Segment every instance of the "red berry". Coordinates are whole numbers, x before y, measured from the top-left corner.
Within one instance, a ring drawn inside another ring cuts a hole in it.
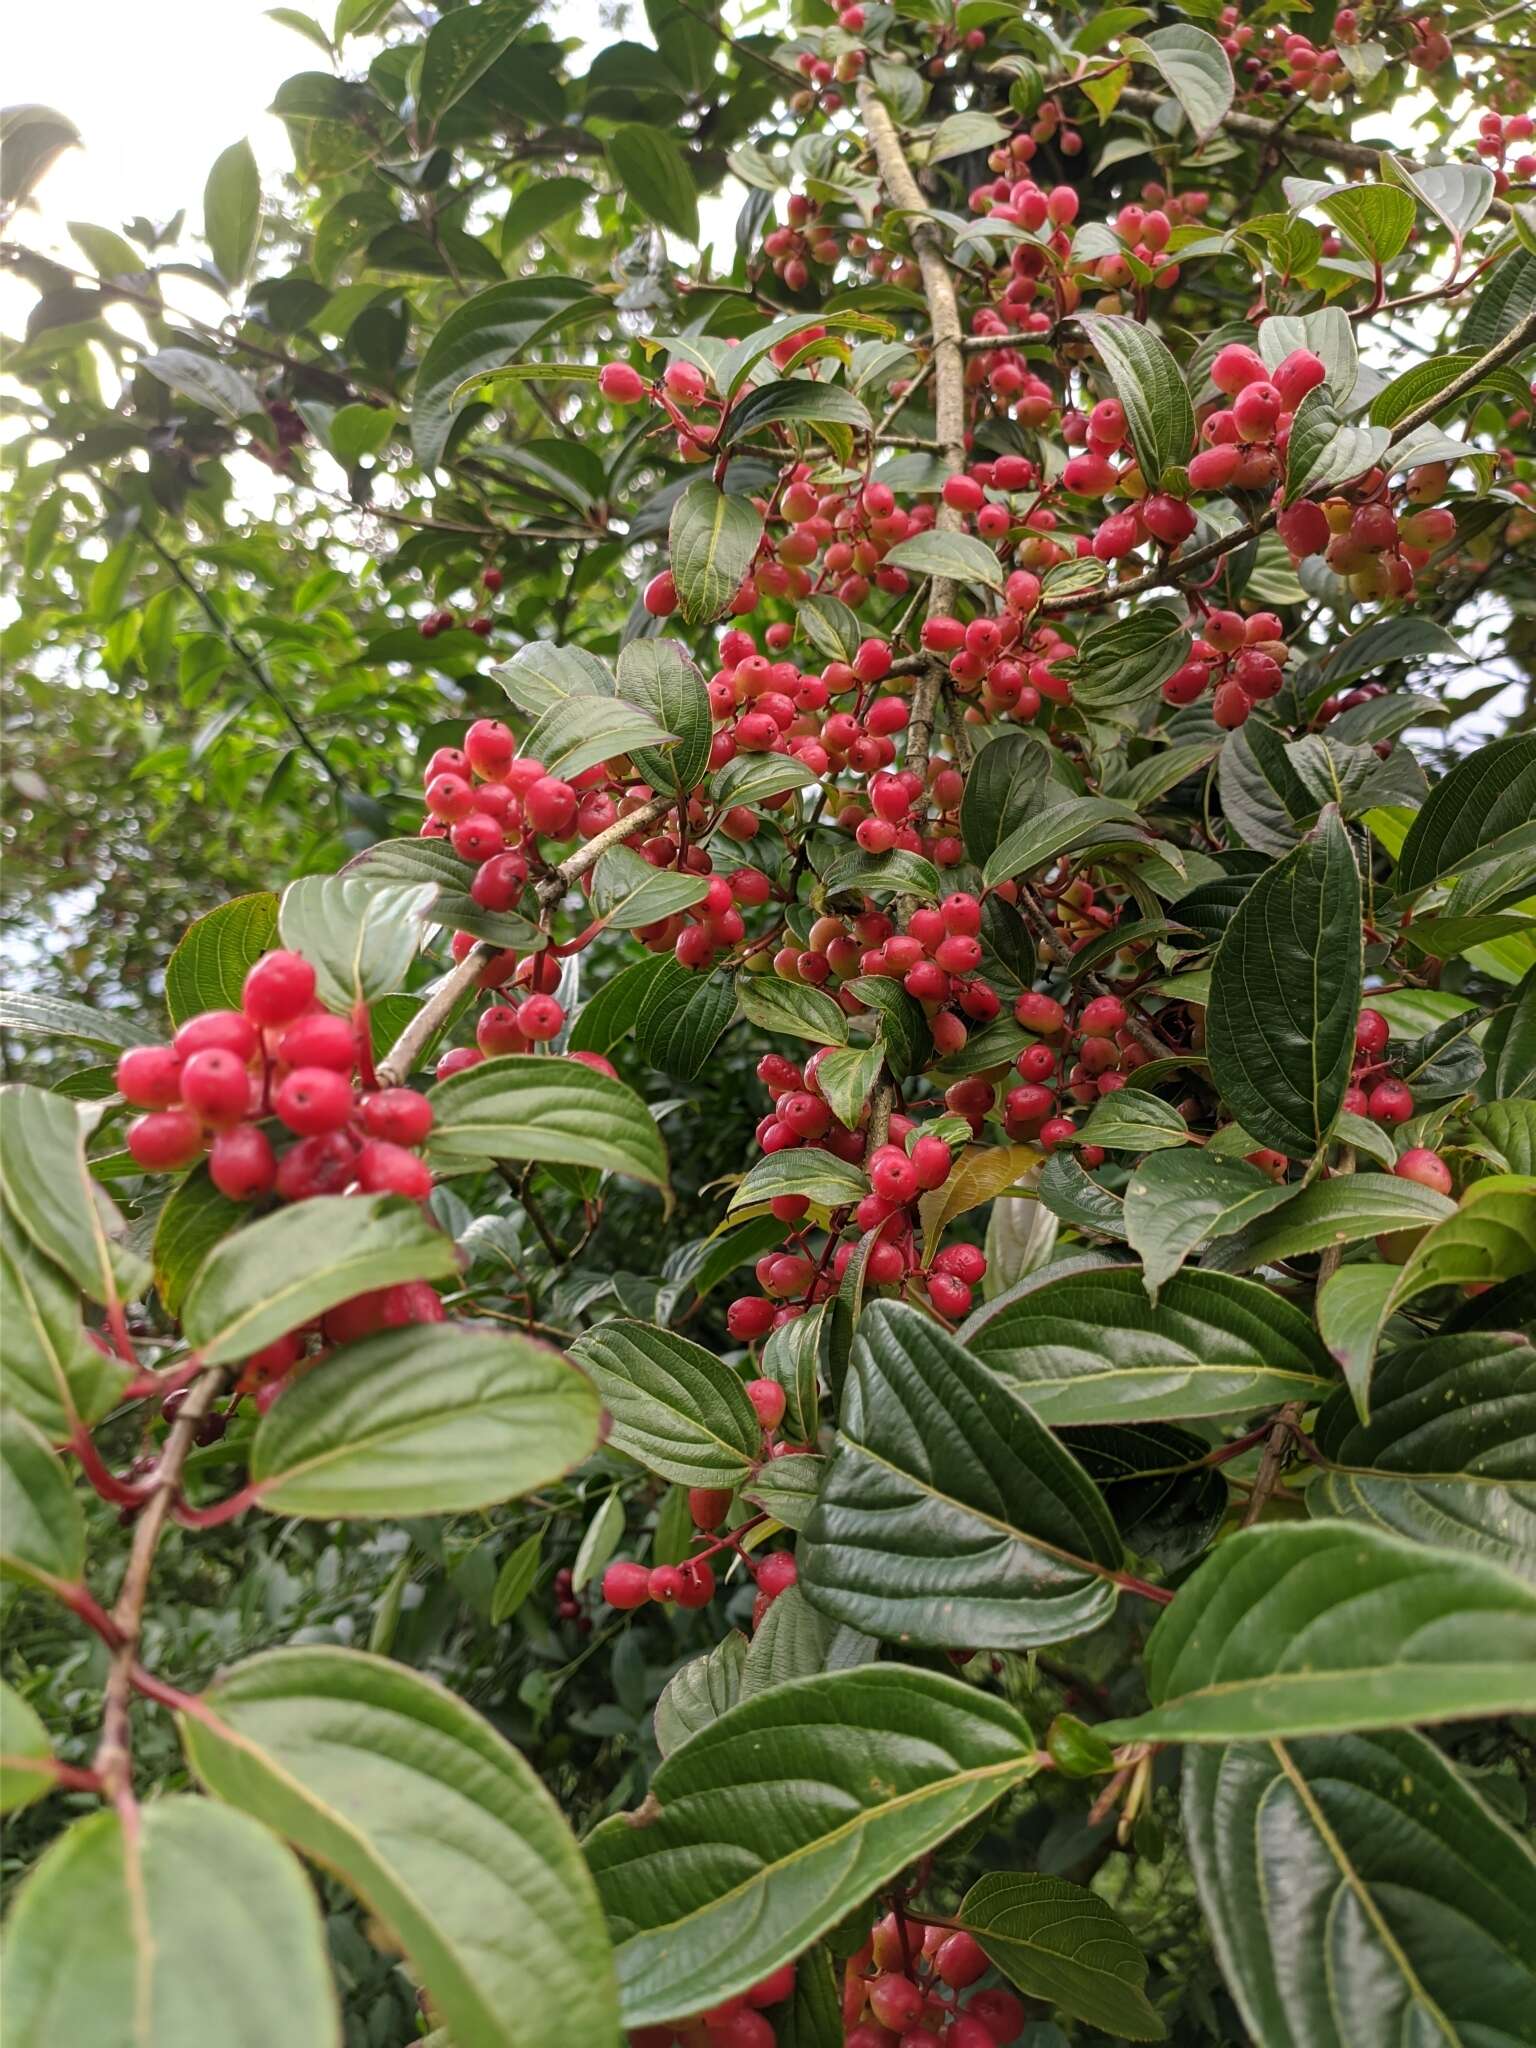
[[[935,1271],[928,1276],[928,1295],[933,1307],[942,1315],[951,1320],[962,1318],[969,1313],[974,1301],[971,1287],[951,1275]]]
[[[687,1560],[679,1567],[680,1583],[676,1598],[678,1605],[686,1609],[698,1609],[706,1606],[713,1597],[716,1589],[715,1575],[710,1565],[703,1560]]]
[[[886,1974],[877,1978],[868,1990],[868,2004],[877,2023],[902,2031],[912,2025],[922,2016],[926,2003],[924,1993],[911,1978],[900,1974]]]
[[[425,1200],[433,1190],[433,1175],[419,1156],[401,1146],[382,1139],[370,1139],[359,1149],[355,1164],[356,1176],[360,1186],[368,1193],[395,1193],[417,1201]]]
[[[664,1604],[670,1604],[678,1598],[682,1585],[681,1575],[677,1567],[663,1566],[652,1569],[648,1577],[648,1593],[650,1598]]]
[[[999,1989],[990,1989],[974,1993],[969,2001],[967,2010],[971,2016],[982,2021],[1000,2048],[1007,2048],[1023,2031],[1027,2015],[1022,2002],[1010,1992]]]
[[[550,995],[534,995],[527,998],[519,1005],[516,1013],[517,1027],[522,1036],[535,1044],[556,1037],[564,1025],[565,1014],[561,1005]]]
[[[122,1053],[117,1063],[115,1077],[118,1090],[130,1104],[143,1109],[167,1109],[179,1102],[181,1061],[172,1047],[161,1045],[131,1047]]]
[[[1363,1008],[1358,1015],[1355,1036],[1356,1046],[1360,1051],[1375,1054],[1385,1050],[1390,1040],[1390,1027],[1385,1015],[1373,1009]]]
[[[602,395],[614,403],[627,405],[639,402],[646,394],[647,387],[643,378],[631,365],[621,362],[611,362],[603,365],[597,381]]]
[[[948,1177],[951,1168],[952,1158],[949,1146],[939,1139],[931,1136],[922,1136],[913,1143],[910,1158],[919,1189],[925,1191],[939,1188]]]
[[[386,1140],[396,1145],[413,1146],[422,1143],[430,1131],[434,1120],[432,1106],[425,1096],[412,1089],[397,1087],[380,1091],[364,1099],[362,1106],[362,1123],[369,1136]]]
[[[744,1996],[750,2006],[760,2008],[780,2004],[793,1995],[797,1967],[791,1962],[783,1965],[748,1990]]]
[[[242,1007],[253,1023],[266,1028],[290,1023],[307,1009],[314,998],[316,981],[315,970],[301,955],[290,951],[274,951],[260,958],[247,974],[242,991]]]
[[[188,1110],[170,1108],[142,1115],[129,1125],[126,1137],[127,1147],[137,1163],[149,1171],[168,1171],[189,1165],[202,1152],[203,1134],[199,1119]]]
[[[1440,1155],[1431,1149],[1423,1147],[1413,1147],[1404,1151],[1398,1159],[1394,1168],[1395,1175],[1423,1186],[1443,1195],[1450,1195],[1453,1185],[1452,1174]]]
[[[1393,1124],[1406,1121],[1414,1113],[1414,1099],[1408,1087],[1400,1081],[1388,1078],[1378,1082],[1368,1093],[1368,1115],[1378,1123]]]
[[[1020,1025],[1043,1036],[1053,1036],[1062,1031],[1065,1025],[1065,1014],[1060,1003],[1042,994],[1026,991],[1016,998],[1014,1008],[1016,1019]]]
[[[611,1564],[606,1568],[602,1582],[603,1599],[616,1608],[628,1610],[640,1607],[651,1597],[649,1585],[651,1575],[647,1568],[635,1562],[619,1561]]]
[[[319,1195],[342,1192],[351,1181],[357,1147],[348,1133],[335,1131],[302,1140],[288,1149],[277,1164],[276,1191],[284,1201],[299,1201]]]
[[[723,1524],[730,1510],[734,1496],[730,1490],[697,1487],[689,1490],[688,1501],[690,1514],[696,1528],[702,1531],[714,1531]]]
[[[197,1052],[212,1050],[228,1052],[243,1065],[253,1061],[259,1049],[257,1034],[250,1019],[238,1010],[212,1010],[190,1019],[177,1030],[173,1039],[173,1051],[184,1062]]]
[[[962,1930],[951,1934],[941,1943],[934,1956],[934,1972],[944,1984],[962,1990],[974,1983],[989,1967],[988,1958],[973,1936]]]
[[[297,1020],[283,1035],[278,1046],[278,1057],[288,1067],[311,1066],[325,1067],[349,1075],[357,1063],[358,1046],[356,1033],[349,1020],[321,1011],[315,1011]]]
[[[220,1193],[234,1201],[247,1201],[269,1192],[276,1183],[277,1163],[272,1146],[265,1132],[255,1125],[243,1124],[217,1134],[209,1148],[208,1165],[210,1178]]]
[[[353,1108],[353,1091],[347,1079],[330,1068],[305,1067],[296,1069],[281,1082],[273,1097],[273,1109],[282,1122],[299,1136],[321,1135],[341,1129],[350,1119]]]
[[[1079,1031],[1088,1036],[1105,1036],[1124,1028],[1127,1020],[1127,1009],[1118,997],[1102,996],[1093,999],[1085,1006],[1079,1017]]]
[[[227,1126],[241,1122],[251,1106],[251,1080],[246,1066],[230,1052],[215,1047],[193,1054],[183,1065],[181,1079],[181,1095],[184,1106],[210,1125]]]
[[[794,1554],[786,1549],[768,1553],[757,1565],[757,1582],[760,1592],[776,1597],[797,1582],[798,1572]]]
[[[524,814],[530,827],[540,835],[556,839],[568,839],[575,831],[579,799],[569,784],[555,777],[541,776],[526,792],[523,799]]]
[[[727,1327],[731,1336],[741,1341],[750,1341],[766,1336],[772,1327],[775,1313],[773,1303],[761,1297],[744,1296],[732,1301],[727,1312]]]
[[[783,1418],[787,1403],[786,1391],[774,1379],[758,1378],[747,1382],[746,1391],[761,1426],[766,1430],[776,1429]]]

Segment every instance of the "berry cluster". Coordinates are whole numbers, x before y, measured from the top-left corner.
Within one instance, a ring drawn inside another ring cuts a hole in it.
[[[1218,726],[1230,730],[1245,723],[1255,703],[1273,696],[1282,688],[1286,655],[1282,622],[1270,612],[1255,613],[1246,619],[1231,610],[1206,609],[1189,659],[1163,684],[1163,699],[1173,705],[1188,705],[1212,690],[1212,717]]]
[[[1344,1111],[1371,1119],[1388,1127],[1407,1122],[1414,1114],[1415,1104],[1412,1092],[1404,1082],[1392,1075],[1383,1057],[1388,1047],[1391,1034],[1387,1017],[1373,1008],[1362,1008],[1356,1021],[1356,1050],[1351,1083],[1344,1096]]]
[[[990,1968],[986,1953],[970,1933],[891,1912],[876,1924],[867,1943],[845,1964],[842,2001],[844,2048],[1007,2048],[1022,2035],[1028,2014],[1015,1993],[1001,1988],[975,1988]]]
[[[1529,148],[1519,149],[1511,161],[1508,156],[1512,146],[1529,145],[1536,132],[1536,122],[1530,114],[1521,112],[1506,117],[1490,110],[1480,117],[1477,153],[1494,165],[1496,194],[1506,192],[1512,182],[1527,183],[1536,178],[1536,153]]]

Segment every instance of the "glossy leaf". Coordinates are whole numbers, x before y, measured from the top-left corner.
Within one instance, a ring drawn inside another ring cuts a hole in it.
[[[44,1257],[63,1270],[88,1299],[107,1305],[139,1294],[148,1279],[148,1265],[123,1246],[124,1225],[115,1208],[90,1177],[85,1158],[86,1120],[68,1099],[25,1083],[0,1086],[0,1152],[5,1173],[0,1198],[23,1234]]]
[[[1157,696],[1163,683],[1188,659],[1194,639],[1184,619],[1169,607],[1152,605],[1133,610],[1125,618],[1087,632],[1077,653],[1062,669],[1072,682],[1073,700],[1090,712],[1112,712],[1142,706]]]
[[[994,549],[977,536],[931,529],[890,547],[885,557],[887,565],[904,569],[911,576],[931,577],[963,584],[976,583],[994,590],[1001,590],[1004,581],[1002,567]]]
[[[1295,1189],[1275,1182],[1245,1161],[1218,1159],[1202,1148],[1152,1153],[1132,1169],[1124,1196],[1124,1226],[1128,1242],[1141,1259],[1147,1294],[1155,1301],[1161,1288],[1197,1246],[1242,1230],[1248,1223],[1292,1199]]]
[[[83,1511],[66,1469],[41,1433],[14,1408],[0,1412],[0,1577],[44,1584],[78,1582],[84,1573],[85,1527]]]
[[[493,285],[455,309],[431,337],[412,386],[412,437],[417,458],[424,470],[436,469],[442,460],[454,421],[453,396],[465,381],[480,372],[497,369],[541,339],[605,309],[607,302],[593,294],[588,283],[575,278],[544,274]]]
[[[1347,417],[1325,383],[1308,391],[1297,406],[1287,447],[1284,494],[1286,504],[1353,478],[1380,460],[1390,444],[1391,436],[1387,427],[1364,424]]]
[[[734,1629],[711,1649],[681,1666],[660,1693],[654,1712],[654,1727],[658,1749],[665,1758],[702,1729],[712,1724],[741,1699],[748,1646],[746,1636]]]
[[[1289,1155],[1309,1160],[1331,1128],[1349,1082],[1362,977],[1361,889],[1354,853],[1338,814],[1329,812],[1315,835],[1258,879],[1228,926],[1214,958],[1206,1029],[1213,1076],[1237,1120],[1261,1143]]]
[[[707,893],[710,878],[682,871],[659,869],[633,849],[622,844],[612,847],[600,856],[592,872],[591,901],[594,914],[616,930],[630,930],[661,921],[692,907]]]
[[[1313,1183],[1307,1188],[1293,1189],[1283,1206],[1227,1239],[1211,1261],[1225,1271],[1242,1272],[1291,1258],[1346,1245],[1384,1233],[1426,1228],[1455,1213],[1453,1201],[1415,1182],[1384,1173],[1356,1173]]]
[[[690,790],[704,777],[709,761],[712,725],[709,701],[703,677],[679,641],[661,638],[634,640],[621,650],[617,666],[618,694],[649,716],[660,729],[678,736],[667,749],[631,748],[631,755],[637,774],[656,788]]]
[[[801,1195],[830,1209],[855,1204],[869,1189],[863,1170],[822,1149],[796,1147],[766,1156],[755,1163],[732,1194],[728,1214],[783,1196]]]
[[[1430,1741],[1405,1730],[1191,1751],[1183,1761],[1183,1819],[1201,1902],[1209,1918],[1222,1968],[1250,2036],[1271,2048],[1400,2048],[1404,2042],[1508,2040],[1511,2018],[1536,2004],[1529,1931],[1536,1908],[1536,1858]]]
[[[1355,247],[1374,265],[1386,266],[1406,247],[1414,226],[1415,209],[1412,197],[1395,185],[1351,185],[1330,193],[1320,207]]]
[[[415,838],[377,841],[355,857],[343,873],[360,877],[371,883],[431,884],[435,891],[430,901],[430,921],[454,931],[463,931],[505,950],[527,953],[543,949],[546,937],[535,925],[515,911],[490,912],[481,908],[469,895],[472,871],[445,842]]]
[[[1041,2000],[1118,2037],[1134,2040],[1163,2040],[1166,2030],[1145,1997],[1147,1962],[1126,1925],[1106,1903],[1089,1890],[1056,1877],[1035,1873],[997,1872],[981,1878],[962,1899],[957,1920],[976,1937],[994,1965],[1032,1999]]]
[[[239,1008],[244,977],[259,956],[277,944],[278,900],[274,894],[262,892],[233,899],[194,921],[172,953],[165,972],[166,1003],[172,1025],[177,1027],[191,1017],[213,1008]]]
[[[1492,742],[1460,761],[1435,787],[1414,820],[1399,856],[1395,880],[1399,894],[1413,894],[1451,875],[1466,875],[1506,845],[1536,848],[1536,735],[1515,734]]]
[[[1166,1608],[1148,1640],[1145,1669],[1152,1708],[1136,1719],[1100,1723],[1099,1732],[1111,1743],[1138,1741],[1232,1742],[1393,1727],[1536,1709],[1536,1589],[1491,1563],[1434,1550],[1357,1524],[1320,1522],[1251,1528],[1226,1539]]]
[[[254,1657],[221,1676],[204,1697],[216,1720],[187,1717],[182,1731],[193,1770],[216,1797],[263,1820],[345,1883],[398,1939],[458,2048],[563,2048],[574,2038],[598,2048],[617,2048],[618,2027],[611,1961],[596,1897],[569,1829],[531,1768],[491,1725],[434,1682],[381,1658],[333,1648],[305,1648]]]
[[[475,1170],[489,1160],[519,1160],[591,1166],[666,1188],[668,1170],[666,1149],[652,1115],[638,1097],[622,1083],[583,1064],[549,1055],[513,1055],[488,1060],[438,1083],[428,1092],[436,1115],[426,1154],[436,1171],[449,1174]]]
[[[320,1196],[276,1210],[219,1243],[199,1269],[185,1299],[182,1320],[187,1339],[209,1366],[244,1359],[290,1330],[361,1292],[413,1280],[448,1279],[458,1273],[452,1240],[428,1221],[418,1206],[399,1196]]]
[[[723,492],[710,478],[702,477],[692,482],[675,503],[669,526],[669,558],[677,589],[680,613],[685,623],[695,626],[709,623],[726,611],[752,564],[763,529],[763,519],[748,499]]]
[[[657,749],[678,735],[668,733],[647,710],[624,700],[577,696],[554,702],[541,712],[522,743],[527,754],[541,762],[547,774],[569,780],[599,763],[620,758],[632,748]]]
[[[1373,1381],[1372,1420],[1361,1425],[1348,1390],[1342,1388],[1322,1407],[1313,1440],[1325,1468],[1305,1491],[1311,1513],[1355,1518],[1441,1548],[1470,1552],[1536,1579],[1536,1348],[1515,1334],[1440,1336],[1396,1350],[1378,1364]]]
[[[1166,468],[1186,462],[1195,441],[1195,418],[1189,391],[1177,362],[1159,336],[1149,327],[1121,314],[1094,314],[1076,316],[1110,378],[1127,416],[1132,441],[1143,475],[1154,487]]]
[[[425,40],[417,102],[417,121],[423,142],[430,140],[442,118],[485,74],[512,44],[530,12],[523,0],[481,0],[478,6],[439,17]]]
[[[67,2041],[74,2048],[123,2048],[142,2042],[160,2048],[195,2048],[215,2040],[232,2048],[260,2048],[278,2038],[296,2048],[340,2048],[340,2019],[316,1897],[297,1861],[259,1821],[196,1797],[178,1796],[149,1801],[131,1831],[112,1809],[78,1820],[53,1844],[19,1892],[7,1929],[6,2038],[18,2048],[42,2048]]]
[[[727,972],[700,973],[683,967],[674,957],[663,957],[660,972],[647,982],[634,1022],[635,1048],[645,1063],[680,1080],[692,1080],[705,1070],[715,1047],[737,1012],[736,983]]]
[[[774,975],[759,975],[743,972],[736,979],[737,994],[744,1016],[768,1032],[792,1034],[822,1045],[842,1045],[847,1043],[846,1017],[836,1002],[821,990],[785,981]]]
[[[65,1440],[78,1420],[93,1425],[112,1407],[126,1381],[126,1367],[103,1354],[86,1336],[79,1294],[72,1282],[25,1236],[7,1209],[0,1209],[0,1387],[5,1405],[21,1412],[51,1443]]]
[[[18,1035],[65,1038],[111,1051],[155,1042],[154,1034],[128,1015],[94,1009],[84,1004],[33,991],[0,990],[0,1028]]]
[[[422,922],[432,909],[436,893],[435,884],[378,884],[359,876],[306,876],[290,884],[281,901],[278,936],[282,945],[305,956],[316,969],[318,998],[327,1008],[345,1014],[401,987],[421,941]]]
[[[1010,1389],[929,1320],[905,1304],[878,1302],[866,1307],[854,1335],[832,1464],[801,1543],[800,1584],[810,1602],[832,1618],[891,1641],[934,1647],[1024,1647],[1062,1640],[1096,1625],[1112,1611],[1116,1594],[1106,1575],[1120,1562],[1119,1536],[1091,1481]]]
[[[608,1442],[663,1477],[688,1487],[736,1488],[761,1453],[761,1429],[740,1375],[698,1344],[678,1334],[636,1321],[621,1320],[602,1323],[576,1340],[571,1355],[591,1378],[613,1421]]]
[[[493,1335],[448,1323],[382,1332],[335,1351],[323,1373],[301,1378],[261,1420],[251,1447],[250,1476],[261,1505],[272,1512],[316,1519],[372,1519],[468,1512],[513,1499],[561,1478],[598,1446],[600,1403],[591,1382],[550,1347],[516,1334]]]
[[[1158,30],[1145,37],[1122,39],[1121,50],[1152,62],[1188,117],[1197,144],[1214,134],[1231,105],[1234,93],[1231,63],[1221,43],[1211,34],[1192,25],[1181,24]]]
[[[873,1665],[782,1684],[737,1705],[683,1744],[655,1773],[649,1790],[659,1812],[640,1827],[619,1815],[596,1828],[585,1847],[614,1936],[625,2024],[632,2028],[710,2006],[738,1993],[802,1951],[847,1913],[851,1891],[867,1896],[910,1862],[982,1813],[1031,1771],[1029,1731],[1011,1707],[950,1677],[891,1665]]]
[[[1109,1149],[1148,1153],[1186,1146],[1191,1140],[1188,1125],[1175,1108],[1142,1089],[1126,1088],[1100,1098],[1079,1130],[1081,1142]]]
[[[974,1315],[961,1334],[971,1353],[1009,1381],[1040,1417],[1054,1425],[1167,1420],[1248,1412],[1284,1400],[1314,1398],[1329,1390],[1333,1368],[1306,1315],[1256,1282],[1187,1269],[1167,1280],[1153,1306],[1136,1268],[1102,1266],[1060,1278],[1036,1275]]]

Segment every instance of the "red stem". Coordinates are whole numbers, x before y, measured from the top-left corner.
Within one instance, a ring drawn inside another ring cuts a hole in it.
[[[78,1458],[90,1484],[101,1498],[117,1506],[140,1506],[153,1492],[154,1482],[152,1477],[142,1484],[130,1484],[117,1478],[105,1465],[84,1425],[77,1421],[70,1435],[70,1447]]]
[[[259,1502],[259,1489],[253,1484],[248,1484],[224,1500],[205,1508],[192,1508],[179,1498],[172,1503],[171,1514],[180,1525],[192,1528],[213,1528],[232,1521]]]

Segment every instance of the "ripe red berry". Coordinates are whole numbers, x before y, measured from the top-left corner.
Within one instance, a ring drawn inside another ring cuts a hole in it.
[[[550,995],[534,995],[527,998],[519,1005],[516,1013],[517,1027],[522,1036],[535,1044],[556,1037],[564,1025],[565,1014],[561,1005]]]
[[[951,1934],[939,1946],[934,1956],[934,1969],[941,1982],[955,1989],[968,1988],[990,1967],[987,1956],[973,1936],[962,1930]]]
[[[167,1109],[179,1102],[181,1061],[172,1046],[154,1045],[133,1047],[124,1051],[117,1062],[115,1077],[118,1090],[130,1104],[143,1109]]]
[[[1414,1099],[1408,1087],[1399,1080],[1388,1078],[1380,1081],[1369,1091],[1367,1112],[1370,1118],[1380,1123],[1393,1124],[1406,1121],[1414,1112]]]
[[[688,1501],[690,1515],[696,1528],[702,1531],[713,1531],[721,1526],[729,1512],[734,1496],[731,1490],[697,1487],[689,1490]]]
[[[868,2004],[877,2024],[901,2031],[914,2025],[924,2012],[926,2002],[924,1993],[915,1981],[902,1974],[891,1973],[877,1977],[868,1990]]]
[[[639,402],[647,393],[644,378],[630,365],[621,361],[604,364],[599,374],[598,383],[602,395],[613,403],[627,405]]]
[[[251,1107],[251,1081],[247,1067],[230,1052],[217,1048],[210,1048],[193,1054],[183,1065],[181,1077],[181,1096],[183,1105],[211,1126],[227,1126],[240,1122]]]
[[[1093,999],[1084,1007],[1079,1018],[1079,1031],[1086,1036],[1105,1036],[1124,1028],[1127,1020],[1127,1011],[1122,1001],[1116,996],[1102,996]]]
[[[917,1172],[911,1159],[898,1147],[883,1147],[873,1156],[868,1170],[872,1189],[886,1203],[902,1206],[914,1200],[920,1191]]]
[[[934,1271],[928,1277],[928,1293],[930,1301],[937,1312],[952,1321],[961,1318],[969,1313],[973,1303],[973,1295],[970,1286],[949,1274]]]
[[[529,825],[540,835],[556,839],[566,839],[575,832],[579,800],[575,790],[567,783],[555,777],[542,776],[526,790],[523,800],[524,813]]]
[[[1016,998],[1014,1008],[1016,1020],[1024,1028],[1048,1037],[1060,1033],[1065,1027],[1065,1014],[1061,1004],[1049,997],[1032,991],[1026,991]]]
[[[648,1578],[648,1596],[662,1604],[669,1604],[677,1600],[682,1584],[681,1574],[676,1567],[662,1566],[651,1569]]]
[[[215,1050],[227,1052],[244,1065],[254,1059],[259,1048],[257,1033],[250,1019],[240,1011],[212,1009],[188,1020],[176,1031],[172,1044],[173,1051],[184,1062],[197,1052]]]
[[[749,1381],[746,1386],[746,1392],[761,1425],[766,1431],[776,1429],[782,1420],[787,1404],[785,1389],[774,1380],[760,1377]]]
[[[772,1302],[758,1296],[742,1296],[733,1301],[727,1310],[727,1327],[731,1336],[741,1341],[752,1341],[767,1335],[773,1324],[775,1310]]]
[[[1443,1195],[1450,1195],[1454,1184],[1451,1171],[1439,1154],[1427,1147],[1413,1147],[1404,1151],[1395,1163],[1394,1175],[1414,1182]]]
[[[253,965],[246,977],[242,992],[242,1006],[247,1016],[258,1026],[273,1027],[290,1023],[306,1010],[314,998],[316,982],[315,969],[300,954],[280,949],[266,954]]]
[[[606,1568],[602,1583],[603,1599],[616,1608],[627,1610],[640,1607],[651,1597],[649,1585],[651,1574],[643,1565],[628,1561],[616,1561]]]
[[[676,1597],[678,1605],[686,1609],[698,1609],[706,1606],[713,1597],[716,1589],[715,1574],[708,1562],[701,1560],[687,1560],[679,1569],[680,1583]]]
[[[358,1044],[355,1029],[347,1019],[321,1011],[315,1011],[299,1019],[285,1031],[278,1045],[278,1057],[288,1067],[311,1066],[327,1067],[344,1074],[350,1074],[357,1062]]]
[[[331,1068],[305,1067],[293,1070],[279,1085],[273,1097],[273,1109],[282,1122],[299,1136],[316,1136],[339,1130],[349,1121],[353,1108],[353,1092],[349,1081]]]
[[[381,1139],[369,1139],[358,1151],[355,1164],[356,1178],[364,1191],[370,1193],[395,1193],[416,1201],[423,1201],[432,1193],[433,1177],[427,1166],[417,1154],[397,1144]]]
[[[1370,1008],[1363,1008],[1358,1015],[1355,1036],[1356,1046],[1360,1051],[1375,1054],[1385,1050],[1390,1040],[1390,1027],[1387,1019],[1382,1013]]]
[[[759,1561],[757,1568],[757,1583],[760,1591],[774,1598],[797,1582],[798,1570],[794,1554],[786,1549],[769,1553]]]
[[[277,1181],[277,1161],[271,1144],[265,1132],[255,1125],[243,1124],[218,1133],[209,1148],[208,1167],[211,1180],[220,1193],[234,1201],[248,1201],[270,1191]]]
[[[302,1140],[288,1149],[279,1160],[275,1185],[277,1193],[284,1201],[299,1201],[319,1195],[342,1192],[351,1181],[357,1148],[349,1133],[335,1131]]]
[[[942,1186],[950,1171],[952,1158],[949,1146],[940,1139],[930,1136],[923,1136],[915,1140],[909,1155],[919,1189],[926,1191]]]
[[[127,1147],[137,1163],[148,1171],[168,1171],[189,1165],[202,1152],[203,1136],[202,1127],[196,1115],[185,1109],[168,1108],[142,1115],[129,1125],[126,1136]]]
[[[397,1145],[412,1146],[421,1144],[431,1130],[434,1118],[432,1106],[425,1096],[410,1088],[398,1087],[380,1091],[365,1098],[362,1104],[362,1125],[370,1137],[383,1139]]]

